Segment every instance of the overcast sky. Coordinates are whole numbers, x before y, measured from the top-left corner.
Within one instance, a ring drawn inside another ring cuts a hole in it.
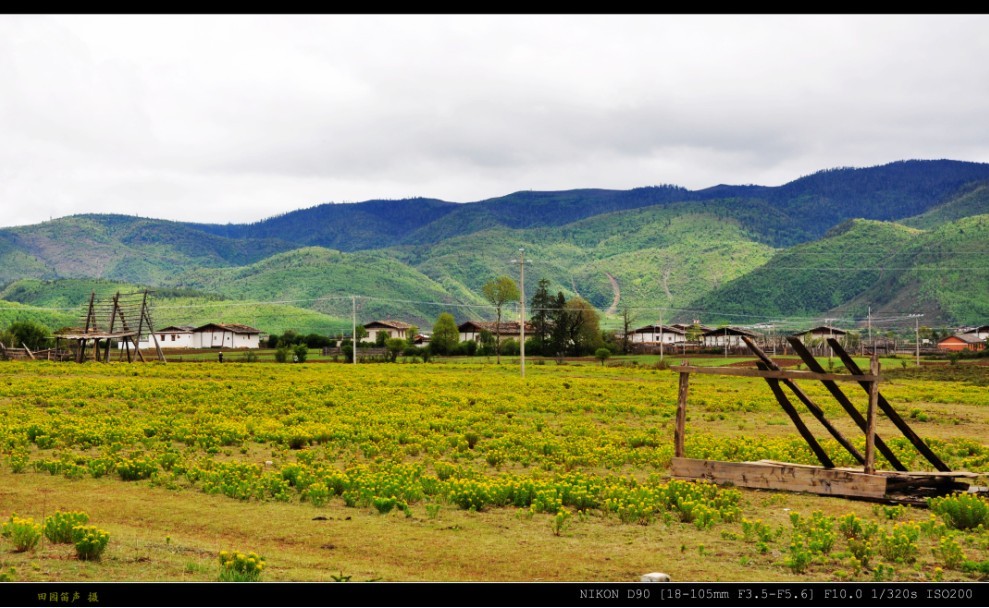
[[[989,160],[989,16],[276,16],[82,16],[0,16],[0,226],[29,224],[76,213],[116,213],[196,222],[247,222],[322,203],[422,196],[466,203],[526,189],[626,188],[670,183],[696,190],[722,183],[778,185],[824,168],[872,166],[903,159]]]

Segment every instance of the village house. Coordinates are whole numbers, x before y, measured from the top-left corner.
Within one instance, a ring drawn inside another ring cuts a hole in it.
[[[231,324],[210,323],[193,329],[193,348],[260,348],[260,330],[241,324]]]
[[[677,327],[654,324],[645,326],[632,330],[629,335],[629,341],[633,344],[680,344],[686,342],[686,331]]]
[[[185,326],[171,326],[156,330],[153,335],[161,349],[176,349],[180,348],[193,349],[225,348],[234,349],[244,348],[251,349],[260,348],[260,330],[241,324],[231,324],[210,323],[199,327]],[[137,346],[142,349],[154,349],[154,342],[150,335],[141,339]],[[117,348],[124,348],[124,341],[117,344]]]
[[[368,340],[376,343],[378,334],[382,333],[386,335],[388,339],[394,338],[407,339],[407,332],[413,325],[405,322],[392,320],[378,320],[363,325],[368,334]]]
[[[793,336],[799,338],[805,343],[825,342],[828,338],[836,338],[842,343],[848,331],[829,326],[819,326],[802,332],[793,334]]]
[[[155,331],[159,347],[163,349],[170,348],[195,348],[193,340],[195,328],[192,326],[169,326]],[[141,341],[140,347],[145,348],[146,341]],[[147,343],[147,347],[151,347],[151,343]]]
[[[461,342],[470,341],[479,342],[482,330],[490,332],[493,336],[500,335],[502,340],[507,339],[518,339],[520,334],[520,325],[517,321],[503,322],[500,325],[496,322],[472,321],[468,321],[458,326]],[[526,334],[529,335],[534,332],[534,327],[530,322],[526,322],[525,327]]]
[[[978,351],[982,350],[986,347],[986,343],[985,339],[980,339],[978,332],[969,332],[971,333],[956,334],[938,341],[938,348],[945,351],[955,352],[964,351]]]
[[[746,336],[752,339],[758,339],[759,335],[749,331],[734,327],[723,327],[704,332],[701,336],[702,343],[705,348],[725,347],[727,345],[729,348],[746,347],[742,337]]]

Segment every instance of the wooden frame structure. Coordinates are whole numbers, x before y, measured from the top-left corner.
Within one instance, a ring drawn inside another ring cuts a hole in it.
[[[86,360],[86,347],[92,341],[95,361],[109,362],[111,345],[114,340],[123,341],[124,347],[120,354],[121,361],[126,353],[128,363],[136,358],[144,362],[145,358],[139,347],[140,336],[147,333],[154,342],[157,360],[165,362],[164,356],[153,330],[153,326],[149,310],[149,291],[129,294],[116,293],[110,303],[98,302],[92,291],[83,330],[70,330],[57,334],[58,338],[77,342],[76,361],[81,363]],[[134,354],[130,351],[132,345]]]
[[[880,366],[877,358],[873,355],[868,373],[864,373],[835,338],[827,342],[850,373],[838,374],[826,372],[797,337],[789,337],[788,341],[807,366],[808,372],[783,370],[750,339],[745,337],[745,343],[758,359],[756,369],[693,367],[686,364],[670,367],[680,375],[674,442],[675,452],[670,472],[674,478],[699,479],[751,488],[808,492],[812,493],[916,504],[923,504],[924,497],[968,489],[959,479],[978,477],[973,473],[952,471],[909,426],[880,393]],[[689,377],[694,373],[764,378],[778,402],[820,462],[820,466],[764,461],[739,463],[685,458],[685,432]],[[864,455],[827,419],[823,411],[796,384],[797,380],[821,381],[866,437]],[[909,472],[876,432],[876,419],[880,409],[937,472]],[[782,389],[787,387],[843,448],[860,464],[861,468],[838,468],[806,425],[794,405]],[[868,406],[864,418],[837,383],[858,383],[868,395]],[[874,465],[877,449],[895,471],[877,471]]]

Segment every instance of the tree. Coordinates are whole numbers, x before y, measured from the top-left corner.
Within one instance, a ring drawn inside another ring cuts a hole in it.
[[[390,338],[386,340],[385,345],[389,353],[391,362],[396,362],[399,354],[401,354],[407,345],[406,340],[399,338]]]
[[[408,345],[414,345],[415,339],[420,333],[420,328],[415,325],[411,325],[406,331],[406,340]]]
[[[533,327],[533,338],[535,342],[535,348],[533,354],[545,355],[550,337],[551,327],[551,316],[555,302],[553,296],[548,292],[549,280],[544,278],[538,282],[537,289],[530,303],[530,310]]]
[[[630,349],[630,340],[632,328],[632,324],[634,323],[634,318],[628,305],[626,304],[622,309],[622,324],[623,328],[621,342],[621,350],[622,354],[628,354]]]
[[[37,323],[33,321],[18,321],[10,324],[0,337],[0,341],[2,341],[8,346],[15,348],[20,348],[25,344],[29,350],[39,350],[45,348],[51,336],[50,331],[46,326]]]
[[[568,328],[570,323],[568,311],[566,307],[566,300],[563,292],[558,292],[556,298],[552,299],[550,310],[550,338],[548,344],[550,353],[555,356],[560,361],[565,354],[569,343],[569,333]]]
[[[592,352],[602,344],[601,333],[599,327],[599,315],[592,305],[581,297],[574,297],[567,301],[565,307],[565,315],[568,343],[574,355],[579,356]]]
[[[607,348],[602,347],[597,349],[594,354],[597,359],[601,361],[601,365],[603,366],[605,362],[611,355],[611,351]]]
[[[495,335],[496,341],[497,363],[500,363],[500,343],[501,329],[502,309],[505,303],[520,299],[520,294],[518,288],[514,280],[507,276],[502,276],[487,283],[482,287],[482,293],[486,299],[496,307],[497,315],[497,323]]]
[[[449,313],[441,313],[433,327],[433,333],[430,344],[430,349],[434,354],[441,355],[445,355],[455,350],[459,342],[459,332],[454,317]]]

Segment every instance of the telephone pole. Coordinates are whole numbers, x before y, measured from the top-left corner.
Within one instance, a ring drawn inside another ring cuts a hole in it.
[[[520,246],[519,251],[520,277],[520,312],[519,316],[520,320],[520,369],[521,377],[525,378],[525,300],[524,277],[524,248]]]

